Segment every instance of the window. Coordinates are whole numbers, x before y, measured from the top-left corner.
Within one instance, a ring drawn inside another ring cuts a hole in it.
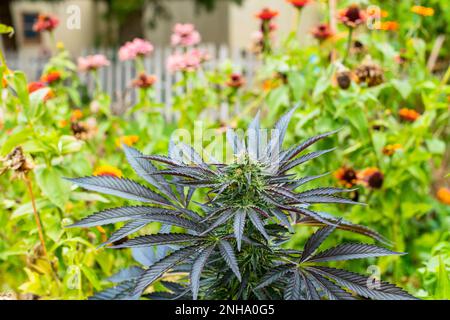
[[[25,44],[30,43],[40,43],[41,40],[40,33],[38,33],[33,30],[33,26],[36,21],[37,21],[38,17],[38,13],[23,13],[22,15],[23,27],[23,36]]]

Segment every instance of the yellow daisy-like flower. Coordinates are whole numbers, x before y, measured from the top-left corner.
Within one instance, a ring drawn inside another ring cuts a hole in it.
[[[414,6],[411,8],[411,12],[415,13],[419,15],[426,16],[433,16],[434,14],[434,9],[429,7],[419,6]]]
[[[402,148],[402,145],[400,144],[390,144],[385,146],[382,151],[383,153],[384,154],[388,156],[392,156],[396,151]]]
[[[131,146],[135,144],[139,141],[139,136],[135,135],[130,135],[128,136],[123,136],[119,138],[117,138],[115,142],[117,147],[121,147],[122,144],[124,144],[128,146]]]
[[[93,173],[94,176],[109,176],[114,177],[121,178],[122,176],[123,175],[121,170],[115,167],[108,165],[103,165],[96,168]]]

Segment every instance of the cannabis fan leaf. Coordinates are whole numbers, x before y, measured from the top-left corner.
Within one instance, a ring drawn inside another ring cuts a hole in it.
[[[372,244],[346,243],[318,252],[319,245],[337,229],[358,233],[384,243],[389,242],[375,231],[314,209],[316,204],[359,204],[340,195],[353,190],[330,187],[322,187],[296,192],[298,188],[325,175],[297,177],[292,169],[335,149],[317,150],[303,154],[307,148],[338,131],[324,133],[286,149],[281,148],[289,122],[297,109],[293,108],[277,122],[270,135],[261,128],[258,114],[248,128],[246,138],[231,129],[227,130],[227,138],[235,156],[231,163],[205,162],[202,155],[184,143],[170,142],[168,156],[146,155],[128,146],[123,146],[127,160],[136,172],[151,188],[126,178],[102,177],[86,177],[68,180],[86,189],[145,203],[145,205],[134,205],[104,210],[88,216],[70,227],[89,227],[119,223],[124,224],[103,244],[115,248],[131,248],[133,255],[144,267],[131,267],[111,278],[117,285],[95,295],[92,299],[135,299],[141,297],[155,299],[201,298],[206,299],[352,299],[359,298],[386,299],[409,299],[414,298],[398,287],[381,281],[372,286],[368,285],[371,279],[348,271],[322,266],[324,262],[377,257],[402,254]],[[294,224],[320,227],[304,245],[303,251],[283,249],[281,245],[290,238]],[[160,233],[142,235],[123,241],[128,236],[139,231],[148,224],[156,222],[162,223]],[[158,281],[166,291],[147,293],[146,289]],[[165,277],[175,273],[181,279],[177,283],[166,281]],[[177,232],[171,232],[171,226],[178,227]]]

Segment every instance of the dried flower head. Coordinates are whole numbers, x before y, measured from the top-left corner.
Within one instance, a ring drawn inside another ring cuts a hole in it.
[[[384,82],[384,70],[377,64],[369,59],[365,59],[363,63],[355,69],[354,73],[356,77],[357,83],[365,83],[369,87],[377,86]]]
[[[345,25],[350,28],[355,28],[360,25],[364,23],[366,19],[366,12],[360,8],[357,4],[352,4],[354,5],[351,5],[347,8],[339,11],[338,15],[338,19]]]
[[[78,122],[72,122],[71,125],[71,129],[73,134],[77,139],[82,140],[86,140],[90,139],[95,136],[98,130],[97,126],[96,121],[94,118],[90,118],[86,120],[88,121]]]
[[[342,89],[345,90],[349,88],[351,84],[351,82],[356,79],[355,78],[354,74],[346,67],[342,64],[340,63],[336,63],[336,72],[334,73],[332,81],[333,85],[338,86]]]
[[[2,162],[2,167],[0,170],[0,175],[4,174],[6,171],[10,170],[14,173],[11,178],[12,179],[20,178],[18,179],[24,179],[28,172],[34,168],[34,165],[31,160],[27,159],[25,155],[21,146],[19,146],[14,148],[12,152],[9,153],[6,157],[0,158],[0,162]]]
[[[384,175],[378,168],[372,167],[361,170],[357,174],[357,181],[367,187],[374,189],[380,189],[382,186],[384,179]]]
[[[56,17],[52,15],[46,14],[40,14],[37,20],[33,26],[33,30],[36,32],[41,32],[45,31],[52,32],[59,24],[59,19]]]

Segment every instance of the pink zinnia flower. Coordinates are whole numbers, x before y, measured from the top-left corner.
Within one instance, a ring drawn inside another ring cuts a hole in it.
[[[78,60],[78,69],[85,72],[89,71],[96,70],[99,68],[110,65],[110,62],[104,55],[98,54],[94,55],[90,55],[85,57],[79,57]]]
[[[132,60],[139,56],[145,56],[153,52],[154,48],[152,44],[149,42],[145,40],[139,38],[135,38],[132,42],[126,42],[119,50],[119,59],[122,61],[128,60]]]
[[[185,47],[189,46],[193,46],[197,44],[201,41],[201,37],[199,33],[192,24],[176,24],[174,27],[172,36],[171,37],[171,42],[172,46],[181,46]]]
[[[174,72],[182,71],[187,72],[194,71],[198,69],[202,63],[208,60],[210,56],[206,52],[199,50],[192,50],[185,53],[175,53],[168,57],[167,62],[167,67],[169,71]]]

